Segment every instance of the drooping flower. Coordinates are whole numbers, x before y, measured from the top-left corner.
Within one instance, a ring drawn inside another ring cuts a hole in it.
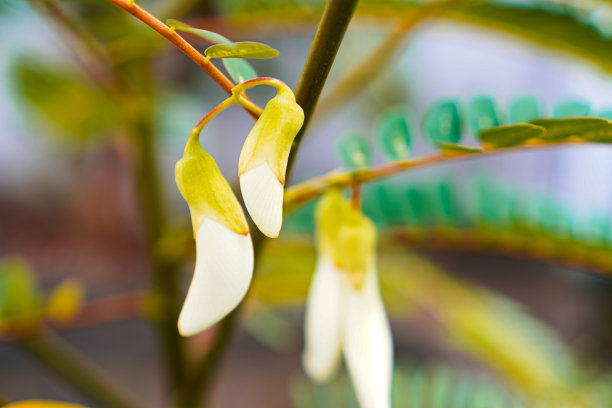
[[[294,94],[290,88],[278,80],[269,83],[277,88],[277,95],[267,103],[263,112],[251,130],[244,143],[239,159],[239,170],[241,191],[247,209],[254,222],[265,235],[275,238],[279,235],[282,223],[282,211],[286,169],[291,146],[304,121],[304,112],[296,102]],[[265,79],[254,83],[266,83]]]
[[[221,319],[234,309],[244,297],[250,284],[254,265],[253,248],[248,226],[242,208],[211,155],[205,152],[197,140],[192,138],[188,143],[183,156],[175,166],[176,183],[183,197],[189,205],[196,244],[196,262],[194,275],[178,321],[179,332],[183,335],[192,335],[209,327]]]
[[[305,348],[303,356],[303,365],[308,376],[315,381],[324,382],[330,379],[338,369],[341,355],[343,355],[361,407],[366,408],[389,408],[391,404],[391,379],[393,356],[391,332],[380,294],[376,264],[376,230],[372,222],[360,210],[352,208],[338,191],[331,191],[322,198],[316,210],[318,260],[307,299],[305,322]]]

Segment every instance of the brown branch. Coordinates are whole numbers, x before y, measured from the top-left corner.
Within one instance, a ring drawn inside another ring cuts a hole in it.
[[[558,142],[537,144],[531,143],[509,148],[504,148],[474,152],[467,152],[453,151],[452,153],[440,152],[418,158],[396,161],[384,164],[379,167],[349,171],[334,171],[316,178],[311,179],[288,188],[285,193],[284,210],[285,216],[295,209],[300,205],[319,196],[331,187],[349,187],[357,183],[364,183],[382,179],[395,174],[435,164],[457,162],[507,153],[514,153],[527,151],[552,149],[561,145],[575,145],[585,143],[581,141],[566,139]]]

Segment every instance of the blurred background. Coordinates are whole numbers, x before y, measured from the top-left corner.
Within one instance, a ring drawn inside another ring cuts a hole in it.
[[[607,145],[587,145],[505,153],[421,169],[373,183],[364,188],[364,210],[381,227],[379,264],[383,295],[391,316],[396,352],[395,405],[399,407],[460,407],[464,398],[466,407],[523,406],[605,406],[612,391],[612,287],[609,261],[590,262],[612,246],[612,187],[612,150]],[[189,229],[187,209],[174,184],[174,168],[193,125],[226,96],[197,66],[157,34],[109,2],[101,0],[0,1],[0,257],[23,259],[43,293],[70,277],[85,287],[85,299],[73,319],[57,326],[57,333],[155,408],[164,406],[166,395],[155,332],[143,318],[150,275],[136,156],[128,134],[135,129],[151,136],[162,201],[174,230]],[[444,1],[431,13],[421,13],[422,1],[362,1],[357,9],[300,152],[292,183],[352,165],[342,157],[356,138],[365,141],[370,166],[389,160],[380,147],[381,124],[389,112],[402,112],[408,124],[411,158],[436,152],[425,123],[446,102],[457,108],[462,144],[477,145],[477,130],[470,123],[478,98],[493,102],[493,116],[500,124],[513,122],[513,106],[533,105],[538,116],[610,116],[612,106],[611,4],[605,1]],[[315,259],[312,216],[312,202],[290,216],[279,240],[267,243],[240,330],[214,384],[215,407],[322,407],[357,406],[344,373],[325,387],[311,384],[300,369],[303,304]],[[281,51],[276,59],[250,61],[260,76],[275,76],[295,88],[306,59],[324,2],[316,0],[282,1],[144,0],[137,2],[163,20],[173,17],[238,41],[261,41]],[[0,394],[12,400],[35,397],[90,403],[5,335],[0,342]],[[214,119],[201,135],[204,148],[213,155],[227,179],[236,185],[238,153],[253,121],[235,106]],[[338,84],[367,61],[372,71],[343,87]],[[204,350],[212,337],[208,332],[188,341],[193,350]],[[248,94],[261,106],[274,94],[267,88]],[[192,256],[182,265],[182,289],[188,284],[193,266]],[[119,77],[118,95],[100,90],[114,75]],[[185,37],[202,52],[210,43],[186,33]],[[383,57],[370,58],[383,45]]]

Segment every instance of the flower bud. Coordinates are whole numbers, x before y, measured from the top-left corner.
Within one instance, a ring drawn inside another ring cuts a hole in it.
[[[244,297],[251,281],[253,269],[253,248],[246,219],[239,203],[212,157],[204,151],[198,142],[189,140],[184,156],[176,163],[175,172],[177,185],[182,195],[189,205],[196,242],[196,262],[194,275],[178,322],[179,330],[182,335],[192,335],[207,328],[221,319],[234,309]]]
[[[353,208],[347,200],[337,191],[331,191],[322,198],[317,208],[318,244],[320,251],[324,253],[334,262],[335,266],[345,273],[356,289],[360,289],[363,284],[366,271],[375,257],[377,233],[373,222],[358,209]]]
[[[278,87],[277,95],[268,102],[263,112],[251,130],[243,146],[239,160],[240,185],[245,204],[254,222],[263,233],[270,237],[278,237],[282,223],[282,210],[286,168],[290,151],[293,141],[304,121],[304,112],[296,102],[292,90],[284,85]]]

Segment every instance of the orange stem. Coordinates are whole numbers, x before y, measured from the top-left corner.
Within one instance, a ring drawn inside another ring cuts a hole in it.
[[[192,60],[203,70],[220,86],[230,95],[235,84],[228,78],[213,64],[203,55],[199,52],[173,29],[161,21],[144,9],[132,1],[126,0],[108,0],[128,12],[141,21],[149,26],[167,39],[183,52],[187,56]],[[248,110],[246,111],[256,120],[259,116]]]

